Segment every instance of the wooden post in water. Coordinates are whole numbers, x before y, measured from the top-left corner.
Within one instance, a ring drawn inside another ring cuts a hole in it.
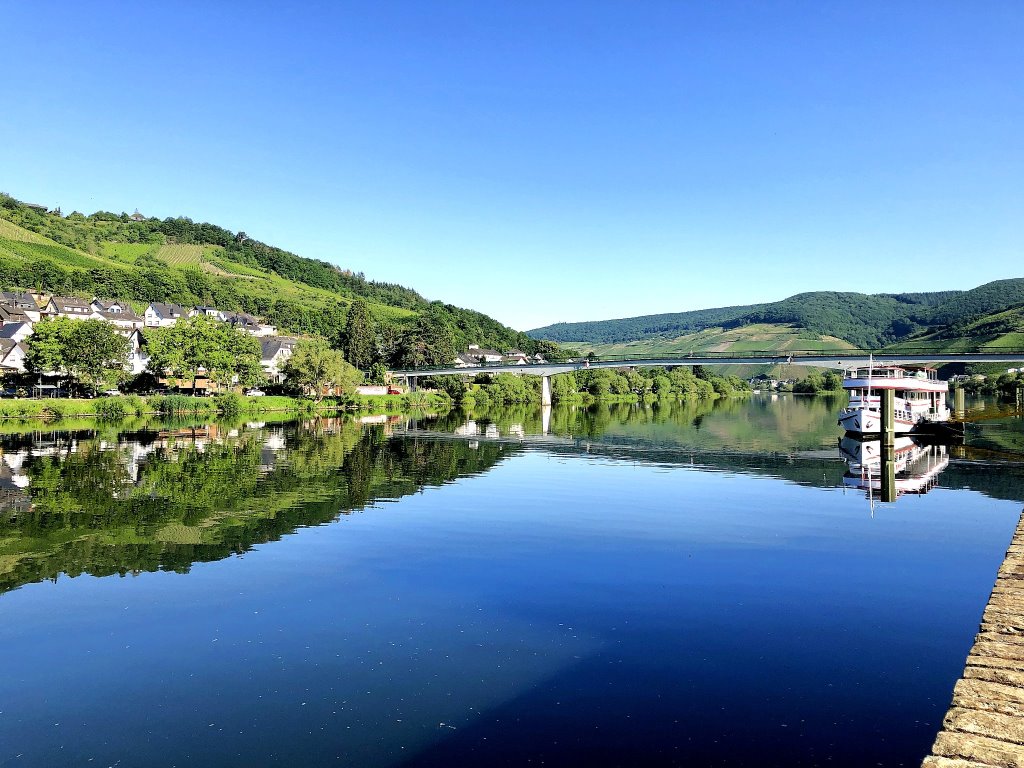
[[[895,404],[894,389],[881,389],[880,394],[881,418],[881,433],[880,437],[881,447],[881,502],[892,502],[896,499],[895,476]]]
[[[965,391],[963,387],[958,387],[954,389],[954,411],[957,418],[963,418],[965,410]]]

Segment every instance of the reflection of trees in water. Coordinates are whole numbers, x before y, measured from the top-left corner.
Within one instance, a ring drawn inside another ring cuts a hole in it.
[[[21,466],[30,483],[25,490],[32,504],[0,513],[0,591],[63,574],[113,575],[158,570],[187,571],[194,562],[216,560],[278,538],[302,527],[327,523],[382,499],[393,499],[467,475],[486,471],[512,448],[499,445],[478,446],[405,438],[387,439],[382,428],[346,422],[329,431],[291,426],[284,430],[282,449],[279,433],[261,429],[244,430],[236,437],[209,441],[161,440],[133,467],[140,443],[135,441],[104,449],[98,439],[68,437],[43,455],[30,453]]]

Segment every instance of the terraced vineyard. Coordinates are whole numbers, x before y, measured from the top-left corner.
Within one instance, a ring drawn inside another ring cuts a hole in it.
[[[204,248],[202,245],[182,244],[168,244],[160,247],[156,254],[158,258],[174,266],[182,267],[189,266],[199,266],[202,262],[203,252]]]
[[[39,235],[0,218],[0,237],[19,242],[40,243],[44,244],[50,242],[45,238]]]

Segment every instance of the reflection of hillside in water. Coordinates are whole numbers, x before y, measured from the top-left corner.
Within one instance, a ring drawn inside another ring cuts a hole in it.
[[[533,447],[561,455],[585,455],[604,459],[766,476],[810,487],[838,488],[851,486],[846,456],[835,450],[841,431],[836,416],[843,399],[784,395],[722,400],[706,403],[666,403],[555,408],[546,416],[540,408],[517,406],[476,411],[453,411],[438,419],[417,423],[415,434],[442,439],[460,437],[476,444],[492,440]],[[997,499],[1021,500],[1024,483],[1024,453],[993,453],[968,446],[934,446],[914,452],[900,452],[901,472],[898,487],[902,493],[920,493],[937,485],[953,489],[975,490]],[[1014,437],[1021,441],[1024,432],[1018,423]],[[1002,431],[1012,431],[1015,425],[1007,425]]]
[[[121,441],[97,437],[95,433],[54,433],[35,440],[22,437],[0,439],[0,592],[65,573],[103,575],[160,570],[187,571],[194,562],[216,560],[288,534],[300,527],[323,524],[382,500],[391,500],[486,470],[515,449],[502,445],[469,446],[428,441],[387,439],[388,425],[361,425],[357,421],[330,419],[270,428],[257,422],[235,427],[208,426],[161,430],[122,435]]]
[[[527,406],[429,417],[366,417],[359,419],[322,419],[290,424],[166,425],[127,432],[87,430],[0,436],[0,592],[64,573],[102,575],[161,570],[188,571],[192,563],[216,560],[280,538],[302,527],[327,523],[380,501],[394,499],[460,478],[485,472],[502,459],[530,448],[555,455],[762,476],[807,486],[834,489],[849,484],[853,471],[836,451],[835,403],[820,398],[742,399],[712,403],[541,409]],[[968,448],[905,455],[906,487],[935,470],[923,485],[971,489],[999,499],[1019,500],[1024,486],[1024,463],[1003,460],[996,471],[990,463],[977,461]],[[851,445],[853,456],[870,474],[872,458]]]

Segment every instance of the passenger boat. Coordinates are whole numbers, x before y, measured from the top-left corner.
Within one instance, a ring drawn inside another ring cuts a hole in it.
[[[848,432],[860,434],[881,434],[881,390],[894,390],[894,432],[908,433],[928,423],[949,421],[950,413],[946,400],[949,384],[938,379],[937,371],[932,368],[889,365],[871,365],[848,371],[842,387],[849,392],[849,404],[840,413],[839,422]]]

